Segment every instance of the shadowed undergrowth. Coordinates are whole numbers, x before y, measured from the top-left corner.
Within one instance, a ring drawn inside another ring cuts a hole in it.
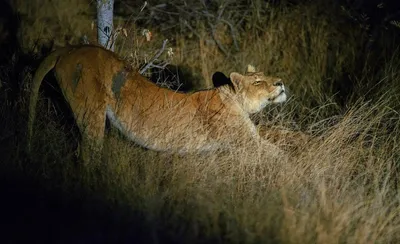
[[[229,58],[219,51],[203,20],[190,24],[198,26],[197,39],[190,36],[187,29],[176,35],[172,43],[175,53],[174,63],[191,67],[196,75],[206,81],[216,71],[241,71],[251,62],[260,70],[283,78],[292,96],[285,105],[267,107],[263,113],[253,116],[263,136],[272,140],[288,153],[284,156],[270,157],[266,147],[240,147],[233,151],[204,154],[174,155],[146,150],[128,142],[111,130],[107,137],[102,161],[85,166],[77,161],[78,132],[69,118],[68,111],[44,93],[38,104],[32,155],[25,154],[26,93],[30,85],[29,68],[36,64],[23,65],[16,62],[5,65],[9,71],[1,74],[0,137],[2,161],[0,166],[3,224],[7,226],[5,240],[69,243],[73,242],[128,243],[136,242],[155,243],[163,242],[180,243],[393,243],[400,241],[399,164],[400,121],[398,96],[400,84],[398,51],[392,49],[392,56],[385,54],[390,47],[381,43],[383,52],[363,53],[365,33],[354,25],[348,24],[335,7],[328,12],[318,4],[259,7],[262,2],[254,1],[245,17],[242,33],[235,36],[241,48],[235,52],[228,26],[222,24],[218,30],[220,41],[230,51]],[[36,25],[50,25],[52,16],[44,14],[51,9],[62,12],[50,28],[85,32],[91,19],[88,11],[66,13],[68,6],[54,8],[61,3],[43,4],[44,12],[38,17],[31,30],[22,29],[28,43],[37,38]],[[125,43],[119,52],[126,58],[133,52],[135,58],[147,57],[167,35],[154,27],[155,39],[149,43],[141,41],[141,37],[134,33],[136,47]],[[9,85],[16,81],[21,89],[17,99],[10,99]],[[26,18],[34,18],[41,13],[31,10]],[[132,24],[132,33],[141,28],[139,22]],[[275,136],[277,129],[285,128],[286,134]],[[19,10],[28,9],[28,5],[21,4]],[[79,34],[75,33],[70,40],[77,40]],[[59,92],[49,92],[58,97],[63,97]],[[55,42],[61,42],[61,31]],[[86,19],[78,24],[79,18]]]

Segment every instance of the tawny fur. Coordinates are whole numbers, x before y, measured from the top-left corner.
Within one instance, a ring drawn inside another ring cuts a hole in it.
[[[285,89],[279,78],[267,77],[262,72],[255,72],[254,67],[244,75],[234,72],[230,76],[233,86],[226,85],[213,89],[186,94],[159,87],[145,78],[136,71],[131,71],[129,67],[112,52],[96,46],[81,46],[77,47],[67,47],[54,52],[44,59],[35,74],[31,92],[28,130],[30,146],[39,87],[44,77],[50,70],[54,69],[55,76],[65,97],[71,108],[82,136],[82,147],[89,150],[102,148],[106,118],[129,139],[149,149],[182,153],[190,152],[214,150],[235,144],[260,140],[255,126],[249,118],[249,114],[261,111],[267,104],[286,101]]]

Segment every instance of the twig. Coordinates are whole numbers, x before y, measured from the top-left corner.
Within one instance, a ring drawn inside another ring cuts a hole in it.
[[[153,64],[160,56],[164,51],[167,43],[168,41],[168,39],[165,39],[163,42],[162,48],[158,51],[152,59],[141,69],[140,69],[139,73],[142,74],[148,69],[151,67],[154,67],[157,66]],[[165,67],[167,65],[166,63]]]
[[[224,19],[219,20],[229,26],[230,29],[233,42],[237,52],[238,50],[239,52],[239,46],[236,38],[235,37],[235,32],[236,34],[235,28],[230,22]]]
[[[244,21],[246,16],[248,16],[249,10],[248,9],[246,10],[245,11],[240,19],[237,23],[237,26],[241,26],[243,22]]]
[[[166,67],[169,63],[167,62],[163,62],[165,63],[161,65],[157,65],[153,64],[152,67],[161,69],[165,69]]]
[[[200,39],[200,35],[194,30],[192,26],[190,26],[188,22],[185,20],[184,19],[183,23],[196,37]]]
[[[145,1],[142,6],[139,12],[136,17],[133,19],[133,15],[134,14],[129,15],[129,18],[125,20],[125,27],[128,25],[126,24],[132,21],[132,18],[133,20],[134,25],[135,24],[139,18],[139,17],[148,4],[147,1]],[[122,1],[122,5],[123,3],[124,5],[130,12],[134,12],[134,9],[124,1]]]
[[[215,26],[213,25],[208,21],[207,22],[211,30],[211,35],[213,39],[217,45],[221,52],[223,52],[226,57],[227,57],[231,56],[229,54],[223,46],[216,37],[215,30]]]
[[[220,8],[218,12],[217,21],[218,22],[221,18],[224,12],[225,8],[227,5],[228,4],[223,4]]]
[[[230,57],[230,54],[224,47],[217,38],[216,35],[216,27],[220,21],[228,25],[230,29],[232,38],[235,46],[236,50],[239,50],[239,47],[235,38],[234,33],[234,28],[232,24],[227,21],[222,19],[222,16],[224,12],[227,5],[222,5],[219,10],[218,12],[218,16],[216,17],[208,12],[208,10],[202,10],[203,14],[207,17],[207,22],[211,30],[211,35],[216,44],[221,52],[223,52],[226,57]],[[211,20],[213,17],[215,20],[215,24],[211,24]]]
[[[179,13],[166,10],[161,9],[167,6],[162,4],[160,4],[152,7],[150,7],[148,8],[152,11],[163,13],[170,15],[178,16],[180,15]]]

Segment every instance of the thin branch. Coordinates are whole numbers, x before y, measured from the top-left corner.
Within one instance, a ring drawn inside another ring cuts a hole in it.
[[[227,5],[228,4],[223,4],[222,6],[221,4],[220,10],[219,8],[217,19],[217,24],[218,22],[221,18],[225,10],[225,8]]]
[[[168,62],[164,62],[164,64],[160,65],[158,65],[152,64],[152,67],[161,69],[165,69],[166,67],[169,63]]]
[[[226,20],[223,19],[219,20],[229,26],[231,34],[232,39],[235,47],[237,52],[238,50],[239,52],[239,46],[236,38],[235,37],[235,32],[236,34],[235,28],[231,23]]]
[[[227,57],[231,56],[229,54],[223,46],[216,37],[215,28],[216,27],[209,22],[211,21],[207,21],[208,24],[211,30],[211,35],[213,39],[217,45],[221,52],[223,52],[226,57]]]
[[[184,19],[183,23],[196,37],[200,39],[200,35],[195,31],[193,27],[189,25],[189,23],[185,20]]]
[[[159,58],[164,51],[167,43],[168,41],[168,39],[165,39],[163,42],[163,44],[161,48],[149,62],[141,69],[140,69],[139,73],[142,74],[148,69],[155,66],[153,63]]]

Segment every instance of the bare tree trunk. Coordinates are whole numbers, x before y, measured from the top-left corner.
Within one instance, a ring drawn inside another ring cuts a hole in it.
[[[113,31],[113,12],[114,0],[97,0],[97,19],[98,43],[107,48],[113,51],[114,49],[114,41],[112,37]]]

